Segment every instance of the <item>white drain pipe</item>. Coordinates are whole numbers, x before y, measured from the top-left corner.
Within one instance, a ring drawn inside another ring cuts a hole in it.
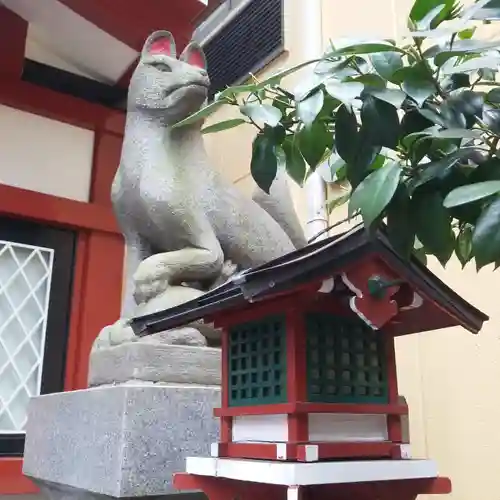
[[[302,61],[319,58],[323,53],[322,12],[322,0],[298,0],[300,6],[297,13],[300,17],[301,22],[300,25],[302,29],[301,38],[302,44],[301,59]],[[325,206],[326,196],[326,186],[324,181],[320,175],[315,172],[308,179],[305,184],[304,188],[306,192],[307,210],[307,218],[306,235],[309,240],[328,227],[328,218]],[[317,239],[327,237],[326,232]],[[297,0],[287,0],[293,2]]]

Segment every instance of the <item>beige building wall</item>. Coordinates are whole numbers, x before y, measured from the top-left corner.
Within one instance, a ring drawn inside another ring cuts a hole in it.
[[[413,452],[416,457],[431,457],[438,462],[441,474],[452,477],[454,488],[451,500],[498,500],[500,487],[499,461],[495,454],[500,447],[500,399],[498,388],[500,377],[500,308],[496,305],[496,290],[500,290],[500,271],[495,273],[488,267],[477,274],[473,265],[468,265],[464,271],[455,259],[444,269],[435,261],[430,262],[430,269],[468,300],[492,317],[479,336],[474,336],[459,327],[397,339],[397,354],[399,370],[400,392],[406,395],[410,403],[411,435]],[[404,34],[406,27],[406,17],[413,0],[380,0],[375,4],[369,0],[350,0],[344,3],[337,0],[323,0],[322,45],[327,48],[330,39],[359,36],[398,37]],[[217,169],[249,195],[254,185],[249,174],[251,142],[256,132],[251,127],[240,128],[206,137],[208,150]],[[262,76],[303,61],[303,42],[306,35],[299,10],[307,0],[285,0],[285,15],[286,53],[262,72]],[[294,187],[293,191],[297,209],[304,223],[306,216],[304,191]],[[228,118],[235,111],[223,108],[210,119],[209,123]],[[494,35],[495,27],[481,28],[481,35],[490,38]],[[344,206],[334,214],[334,220],[345,216]],[[296,77],[288,80],[286,84],[292,86]]]
[[[397,355],[400,392],[406,395],[410,406],[411,436],[414,454],[418,457],[430,457],[437,461],[441,474],[450,476],[453,482],[453,500],[469,500],[473,498],[495,500],[499,497],[500,481],[496,451],[500,446],[500,433],[497,428],[500,417],[500,399],[497,388],[500,372],[500,339],[498,333],[500,325],[500,312],[496,306],[495,290],[500,290],[500,273],[494,273],[491,267],[483,269],[478,275],[473,264],[462,270],[456,258],[445,269],[435,260],[430,261],[430,269],[465,298],[492,317],[478,336],[471,335],[459,327],[397,339]],[[328,0],[323,0],[323,39],[325,46],[330,38],[345,36],[368,35],[398,38],[405,33],[407,16],[413,0],[380,0],[375,8],[368,0],[351,0],[347,3]],[[492,38],[498,29],[494,25],[480,28],[481,37]],[[346,214],[344,209],[334,218],[340,218]]]

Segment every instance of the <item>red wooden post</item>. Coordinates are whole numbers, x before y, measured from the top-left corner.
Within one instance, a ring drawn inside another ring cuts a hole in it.
[[[287,333],[286,337],[287,375],[287,398],[289,403],[294,404],[307,401],[307,376],[306,353],[306,329],[304,319],[302,312],[295,302],[294,307],[289,309],[286,314],[286,325]],[[307,442],[309,437],[308,418],[307,414],[303,413],[292,413],[287,416],[288,434],[288,441],[294,443]]]

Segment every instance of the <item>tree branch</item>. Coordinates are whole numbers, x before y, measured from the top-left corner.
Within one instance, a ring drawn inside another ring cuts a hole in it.
[[[361,213],[358,211],[351,216],[349,216],[339,221],[334,224],[329,226],[321,231],[317,234],[309,239],[307,243],[311,243],[315,241],[321,236],[326,233],[347,222],[359,215]]]

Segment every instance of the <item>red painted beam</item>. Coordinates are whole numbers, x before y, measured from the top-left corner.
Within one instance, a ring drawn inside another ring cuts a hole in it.
[[[25,48],[28,24],[27,22],[16,14],[0,4],[0,46],[3,50],[0,50],[0,73],[16,79],[20,78],[22,73],[25,55]]]
[[[49,195],[29,190],[22,189],[0,184],[0,215],[14,216],[34,221],[67,227],[73,229],[93,230],[121,237],[112,208],[91,203],[86,203]]]
[[[72,96],[56,92],[30,83],[9,78],[0,78],[0,104],[80,127],[92,130],[100,127],[108,131],[122,135],[125,117],[123,112],[113,111],[103,106],[85,101]]]

